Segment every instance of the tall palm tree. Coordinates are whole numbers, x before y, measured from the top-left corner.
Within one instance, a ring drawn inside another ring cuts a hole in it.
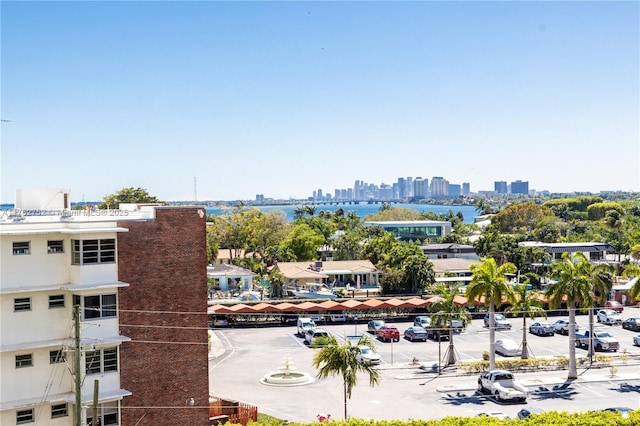
[[[505,263],[498,267],[494,258],[483,258],[480,264],[471,265],[472,279],[467,288],[466,295],[470,303],[484,298],[484,303],[489,309],[489,338],[490,342],[489,351],[490,363],[489,367],[491,370],[495,369],[495,309],[503,303],[503,299],[512,300],[514,291],[507,279],[506,274],[514,274],[517,270],[515,265],[509,262]]]
[[[622,276],[630,278],[631,277],[640,277],[640,265],[628,265],[622,273]],[[630,296],[633,302],[640,299],[640,279],[638,279],[632,287],[630,291]]]
[[[440,284],[434,290],[435,294],[441,298],[433,304],[431,309],[434,313],[431,315],[432,327],[442,328],[447,327],[449,334],[449,347],[448,352],[447,365],[452,365],[456,363],[455,350],[453,341],[454,333],[453,321],[457,320],[462,322],[464,327],[471,322],[471,316],[465,306],[458,305],[454,301],[455,296],[459,294],[459,284],[451,283],[453,284]]]
[[[569,365],[568,380],[577,379],[577,372],[575,346],[576,335],[575,330],[575,317],[578,306],[582,308],[592,308],[595,303],[595,290],[605,295],[611,287],[606,284],[609,280],[604,270],[606,265],[592,265],[584,253],[578,252],[571,257],[568,253],[563,254],[563,258],[552,263],[552,276],[556,281],[549,286],[546,292],[551,308],[559,308],[564,298],[569,314]],[[590,328],[592,327],[590,320]]]
[[[527,328],[526,321],[527,317],[534,319],[539,316],[546,318],[548,313],[542,308],[542,303],[528,288],[528,283],[526,282],[515,286],[515,298],[511,307],[506,310],[514,315],[522,314],[523,323],[522,350],[521,359],[528,359],[529,356],[527,342]]]
[[[331,376],[341,375],[343,380],[344,404],[344,417],[346,420],[348,416],[347,409],[347,402],[350,398],[353,387],[357,384],[357,375],[360,371],[366,373],[369,377],[370,387],[378,384],[380,380],[380,373],[375,367],[367,363],[361,362],[356,358],[355,346],[364,345],[374,349],[374,345],[372,340],[366,336],[362,336],[354,346],[349,339],[344,343],[339,343],[335,337],[332,335],[322,341],[322,346],[318,352],[314,355],[313,362],[314,367],[319,369],[316,378],[321,379]]]

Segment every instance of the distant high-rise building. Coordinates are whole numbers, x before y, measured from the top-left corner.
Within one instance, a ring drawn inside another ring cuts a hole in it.
[[[434,176],[431,181],[430,186],[430,193],[432,198],[437,198],[444,197],[448,196],[448,189],[449,183],[445,178],[441,177]]]
[[[322,200],[323,198],[323,193],[322,189],[318,189],[315,193],[316,194],[315,197],[316,200]]]
[[[505,181],[495,181],[494,184],[494,191],[498,194],[507,194],[507,182]]]
[[[514,194],[519,194],[528,195],[529,193],[528,181],[526,181],[516,180],[515,182],[511,182],[511,193]]]
[[[402,199],[407,197],[407,183],[405,179],[403,178],[398,178],[397,184],[395,184],[397,188],[397,192],[395,195],[397,196],[394,198]]]
[[[462,191],[461,195],[466,197],[470,195],[470,183],[466,182],[465,181],[462,185]]]
[[[262,194],[256,194],[256,196],[255,200],[258,202],[263,202],[264,200],[264,195]]]
[[[407,177],[406,180],[406,197],[409,198],[413,197],[414,196],[413,189],[413,178],[411,177]]]
[[[458,184],[448,184],[448,191],[447,195],[451,197],[459,197],[461,194],[461,186]]]
[[[420,177],[416,177],[413,183],[414,190],[413,191],[413,196],[418,199],[422,199],[427,198],[428,194],[428,179],[424,179]]]

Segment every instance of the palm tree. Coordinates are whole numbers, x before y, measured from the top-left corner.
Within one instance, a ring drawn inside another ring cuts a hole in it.
[[[640,277],[640,265],[628,265],[622,273],[622,276],[627,277]],[[638,279],[633,286],[630,291],[630,296],[633,301],[640,300],[640,279]]]
[[[526,321],[527,317],[534,319],[539,316],[547,317],[546,311],[542,308],[542,304],[538,298],[528,290],[528,282],[516,285],[515,290],[515,299],[511,307],[506,310],[514,315],[522,314],[523,321],[522,352],[521,359],[528,359],[527,330]]]
[[[566,305],[569,312],[569,365],[568,380],[577,379],[577,373],[575,347],[575,317],[578,306],[585,308],[592,308],[595,303],[595,291],[605,294],[610,290],[611,277],[605,269],[611,268],[607,265],[592,265],[584,253],[578,252],[571,258],[568,253],[564,253],[562,259],[554,262],[552,266],[552,276],[556,281],[549,286],[546,292],[551,308],[558,308],[566,297]],[[592,320],[590,320],[590,329],[592,326]]]
[[[463,327],[471,322],[471,316],[465,306],[454,303],[455,296],[459,294],[459,285],[454,283],[446,285],[444,284],[438,285],[434,290],[435,294],[440,298],[432,306],[431,327],[443,328],[447,326],[449,333],[449,344],[447,365],[452,365],[456,363],[455,350],[453,340],[454,332],[453,321],[457,320],[462,322]]]
[[[513,296],[513,289],[507,280],[506,275],[515,273],[517,269],[515,265],[509,262],[505,263],[498,267],[494,258],[483,258],[480,264],[471,265],[472,279],[466,290],[466,296],[471,303],[484,297],[484,303],[489,309],[489,335],[490,345],[489,349],[490,363],[489,368],[491,370],[495,369],[495,325],[494,321],[495,308],[503,303],[503,299],[511,300]]]
[[[339,343],[333,335],[321,341],[322,347],[314,356],[313,361],[314,368],[319,368],[317,375],[318,380],[331,376],[341,375],[343,380],[344,404],[344,417],[346,420],[348,416],[347,409],[347,402],[351,395],[352,389],[357,383],[357,375],[360,371],[366,373],[369,377],[370,387],[378,384],[380,380],[380,373],[375,367],[367,363],[358,361],[356,357],[355,346],[363,345],[374,349],[374,345],[372,340],[366,336],[362,336],[354,346],[349,339],[344,343]]]

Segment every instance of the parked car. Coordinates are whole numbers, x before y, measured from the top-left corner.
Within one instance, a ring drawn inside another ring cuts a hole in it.
[[[511,419],[506,413],[498,411],[491,411],[487,412],[480,412],[476,414],[476,417],[493,417],[498,419],[511,420]]]
[[[517,343],[512,339],[504,338],[506,339],[500,339],[495,341],[495,352],[503,356],[520,356],[522,353],[522,351],[518,343]]]
[[[514,378],[513,372],[504,370],[491,370],[480,375],[477,382],[479,392],[483,394],[487,393],[496,397],[497,401],[526,401],[529,393],[528,389]]]
[[[633,344],[636,346],[640,346],[640,335],[638,335],[633,337]]]
[[[611,407],[601,410],[604,411],[612,412],[616,412],[620,413],[621,417],[624,418],[628,418],[630,412],[634,411],[634,409],[629,407]]]
[[[368,322],[367,327],[368,331],[372,333],[372,334],[376,334],[378,330],[382,328],[385,324],[386,323],[382,320],[372,320]]]
[[[624,307],[620,302],[613,300],[607,300],[605,303],[604,308],[613,310],[619,313],[623,313]]]
[[[377,336],[380,340],[385,341],[399,341],[400,337],[400,333],[396,326],[388,324],[384,324],[377,332]]]
[[[330,322],[346,322],[347,320],[347,316],[344,314],[330,314],[328,317]]]
[[[380,355],[368,346],[364,345],[359,345],[354,347],[354,351],[356,352],[356,358],[358,362],[375,365],[377,365],[381,363]]]
[[[320,328],[313,328],[315,329],[310,329],[306,331],[305,338],[305,342],[310,346],[315,344],[319,345],[323,343],[321,339],[325,339],[329,337],[329,333],[325,330]]]
[[[615,352],[619,349],[619,343],[610,333],[599,328],[594,330],[593,335],[593,346],[595,351],[609,351],[611,350]],[[575,347],[588,348],[590,343],[591,337],[588,329],[583,333],[576,334]]]
[[[636,331],[640,330],[640,318],[638,317],[631,317],[633,318],[628,318],[623,321],[622,324],[622,328],[627,329],[632,331]]]
[[[568,335],[569,331],[569,321],[566,319],[558,319],[553,325],[555,332],[561,334]],[[575,327],[575,331],[578,332],[580,327],[576,322]]]
[[[511,329],[512,325],[511,324],[506,318],[503,314],[495,313],[494,316],[494,328],[497,329]],[[489,313],[486,313],[484,319],[484,323],[485,327],[489,327]]]
[[[427,331],[422,327],[418,326],[409,326],[404,332],[404,338],[412,342],[416,340],[427,341],[428,337]]]
[[[297,332],[300,337],[305,337],[306,339],[306,332],[311,329],[314,329],[316,325],[314,321],[309,317],[299,317],[297,320]]]
[[[426,329],[427,333],[429,339],[436,340],[436,341],[449,340],[449,332],[447,329],[443,329],[434,327],[430,327]]]
[[[617,312],[613,310],[608,309],[604,309],[597,312],[597,320],[598,322],[611,325],[616,324],[621,324],[623,320],[622,315]]]
[[[517,417],[522,420],[523,420],[532,415],[533,415],[545,412],[546,411],[541,408],[537,407],[529,407],[521,409],[517,414]]]
[[[539,335],[554,335],[555,333],[554,327],[551,323],[547,322],[536,321],[529,326],[529,332],[533,334]]]
[[[431,322],[431,318],[427,316],[417,316],[414,320],[414,326],[416,326],[421,327],[425,329],[430,326]]]

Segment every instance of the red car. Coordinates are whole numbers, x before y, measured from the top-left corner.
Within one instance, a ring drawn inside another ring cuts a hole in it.
[[[400,333],[397,327],[389,324],[386,324],[380,328],[377,332],[377,336],[380,340],[385,341],[399,341],[400,337]]]
[[[615,311],[619,313],[623,312],[624,308],[622,304],[621,303],[614,300],[607,300],[604,305],[605,309],[610,309]]]

